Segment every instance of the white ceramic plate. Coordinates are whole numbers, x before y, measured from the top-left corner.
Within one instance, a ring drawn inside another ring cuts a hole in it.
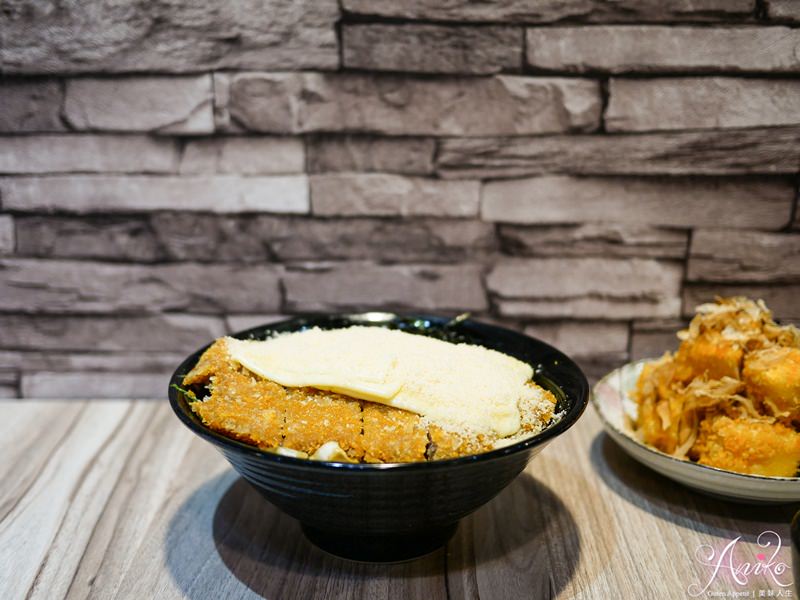
[[[591,399],[609,435],[632,458],[673,480],[707,494],[741,502],[756,503],[786,503],[800,501],[800,478],[781,478],[742,474],[677,459],[644,444],[637,439],[627,422],[626,416],[635,417],[637,405],[628,397],[628,392],[635,388],[636,382],[646,360],[624,365],[607,375],[594,386]]]

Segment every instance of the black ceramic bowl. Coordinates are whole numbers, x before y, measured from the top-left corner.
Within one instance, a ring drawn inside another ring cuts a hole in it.
[[[567,356],[543,342],[507,329],[470,320],[456,322],[430,315],[401,315],[386,313],[355,314],[302,317],[246,330],[232,337],[264,339],[277,332],[291,332],[313,327],[328,329],[365,325],[392,328],[453,341],[477,344],[509,354],[535,367],[535,381],[552,392],[558,400],[557,411],[563,411],[563,417],[540,433],[516,444],[482,454],[431,462],[388,464],[358,464],[326,463],[277,455],[225,437],[205,427],[189,406],[190,399],[178,389],[184,376],[195,364],[205,348],[196,351],[181,364],[172,376],[168,397],[176,415],[196,434],[215,445],[241,476],[255,486],[272,504],[299,520],[307,537],[321,548],[339,556],[364,561],[398,561],[426,554],[446,542],[455,530],[459,520],[493,498],[515,478],[544,446],[573,425],[586,407],[589,388],[584,374]]]

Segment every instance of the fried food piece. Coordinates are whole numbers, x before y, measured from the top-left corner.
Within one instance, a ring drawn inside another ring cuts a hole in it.
[[[698,438],[691,451],[691,456],[702,464],[733,471],[764,476],[791,477],[796,476],[800,459],[800,433],[780,423],[772,423],[768,420],[747,418],[733,419],[723,414],[705,419],[701,422]]]
[[[486,437],[481,435],[473,436],[462,435],[458,433],[446,430],[436,425],[429,426],[429,435],[431,443],[429,454],[432,460],[443,460],[472,454],[476,454],[488,451],[494,448],[493,444]]]
[[[332,392],[311,388],[288,388],[252,373],[233,360],[228,352],[226,340],[222,338],[210,346],[183,380],[185,386],[206,386],[209,394],[189,405],[208,427],[223,434],[260,447],[285,453],[298,453],[302,456],[312,455],[324,445],[335,442],[350,460],[370,462],[406,462],[442,459],[488,451],[494,448],[495,439],[448,431],[427,422],[418,415],[398,408],[360,400]],[[530,382],[530,393],[520,400],[521,422],[520,439],[541,431],[553,417],[556,401],[551,393]]]
[[[751,352],[746,356],[743,372],[743,377],[748,395],[762,402],[773,416],[790,421],[800,420],[800,348],[776,346]]]
[[[740,374],[740,366],[744,351],[740,344],[734,341],[727,339],[717,331],[708,331],[695,338],[690,338],[683,341],[680,346],[676,356],[676,377],[682,381],[687,382],[698,377],[705,377],[709,379],[720,379],[724,377],[730,377],[738,379]]]
[[[722,468],[746,473],[795,475],[798,458],[796,448],[800,418],[800,334],[795,327],[777,325],[763,302],[735,296],[699,307],[687,330],[678,333],[682,342],[674,357],[668,353],[658,361],[645,365],[632,396],[638,405],[637,428],[640,440],[679,459],[687,457]]]
[[[362,402],[335,393],[309,388],[298,388],[288,390],[288,400],[286,406],[283,445],[288,448],[312,454],[326,442],[335,441],[353,460],[360,460],[364,454],[362,439]]]
[[[427,454],[428,460],[439,460],[486,452],[501,446],[513,443],[540,432],[553,417],[557,401],[551,392],[530,381],[527,385],[528,393],[519,400],[519,407],[521,418],[521,426],[519,432],[513,436],[499,441],[491,439],[484,435],[465,435],[431,424],[428,429],[430,442]]]
[[[184,376],[183,385],[188,386],[208,383],[212,375],[216,373],[229,372],[236,370],[236,366],[230,359],[225,338],[220,338],[213,343],[201,356],[194,368]]]
[[[283,438],[283,430],[287,405],[286,391],[283,387],[267,380],[258,379],[249,374],[231,369],[223,369],[209,377],[211,395],[203,401],[192,402],[191,407],[209,428],[263,448],[272,448],[281,445]]]
[[[670,387],[675,375],[676,366],[671,353],[665,353],[661,358],[644,364],[643,369],[639,377],[634,394],[636,398],[642,401],[653,398],[664,397],[670,393]]]
[[[365,402],[363,414],[363,434],[364,458],[365,462],[380,463],[424,461],[428,442],[427,431],[419,415],[406,411],[370,402]]]
[[[649,399],[641,404],[639,410],[639,430],[642,441],[668,454],[675,454],[679,443],[678,438],[681,412],[682,408],[682,398],[678,395],[671,395],[663,400]]]

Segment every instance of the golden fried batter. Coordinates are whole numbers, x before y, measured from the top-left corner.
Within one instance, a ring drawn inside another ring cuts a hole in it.
[[[792,476],[796,473],[800,459],[800,433],[780,423],[773,423],[767,420],[746,418],[734,419],[724,415],[719,415],[704,420],[700,425],[699,435],[691,454],[702,464],[733,471],[766,476]]]
[[[419,415],[387,406],[365,401],[363,415],[363,441],[365,452],[364,460],[371,463],[384,462],[408,462],[425,460],[425,454],[428,443],[427,430]]]
[[[638,405],[637,432],[643,441],[668,454],[739,472],[776,476],[795,476],[800,462],[800,434],[796,431],[800,418],[800,333],[793,326],[777,326],[763,302],[739,298],[717,299],[716,304],[702,305],[686,331],[678,332],[682,342],[675,355],[665,354],[661,359],[645,364],[632,396]]]
[[[738,378],[743,354],[743,348],[735,342],[724,338],[721,333],[711,330],[693,339],[688,339],[683,341],[676,356],[677,378],[687,382],[697,377],[705,377],[709,379],[719,379],[726,377]]]
[[[800,349],[788,347],[776,346],[755,351],[748,355],[744,364],[743,375],[748,395],[762,402],[772,415],[788,422],[800,420]]]
[[[286,410],[286,389],[272,382],[258,379],[248,374],[229,369],[224,369],[209,377],[210,386],[214,390],[213,401],[192,403],[192,407],[206,425],[229,432],[235,437],[263,448],[271,448],[281,444]]]
[[[431,425],[429,429],[430,440],[437,459],[455,458],[456,457],[485,452],[493,448],[493,443],[484,436],[466,436],[443,429],[435,425]]]
[[[452,432],[427,422],[416,413],[313,388],[287,388],[253,374],[231,359],[224,338],[215,342],[200,358],[196,366],[184,377],[183,384],[187,386],[206,386],[208,396],[190,404],[206,426],[221,433],[266,449],[287,449],[311,455],[326,443],[334,442],[354,461],[389,463],[451,458],[491,450],[497,440],[475,435]],[[528,436],[537,433],[553,418],[556,401],[552,394],[530,382],[531,395],[520,402],[522,432]]]
[[[336,441],[351,459],[359,460],[363,457],[362,432],[362,409],[360,401],[333,393],[310,388],[288,389],[288,397],[283,446],[311,454],[327,441]]]
[[[651,362],[644,365],[642,373],[637,382],[636,394],[639,399],[639,431],[645,441],[660,450],[669,454],[674,454],[678,446],[678,427],[683,406],[681,397],[672,393],[669,385],[675,376],[675,364],[668,355],[657,361]]]
[[[224,372],[230,372],[236,370],[236,365],[230,361],[226,344],[224,339],[218,339],[201,355],[196,365],[189,373],[184,376],[183,385],[189,386],[208,383],[212,374]]]

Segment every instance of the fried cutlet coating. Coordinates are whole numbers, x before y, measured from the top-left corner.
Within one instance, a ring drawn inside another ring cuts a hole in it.
[[[217,340],[202,354],[194,368],[184,376],[183,385],[188,386],[208,383],[212,375],[217,373],[228,372],[236,370],[235,365],[230,360],[225,339],[223,338]]]
[[[703,420],[701,424],[698,438],[692,449],[691,454],[699,463],[723,469],[744,473],[767,476],[792,477],[796,475],[800,461],[800,433],[780,423],[772,423],[767,420],[749,419],[732,419],[724,414]]]
[[[183,378],[183,384],[187,386],[206,384],[212,393],[204,401],[192,402],[192,408],[206,425],[215,430],[263,448],[278,446],[282,442],[286,394],[284,388],[272,382],[256,378],[230,361],[224,340],[218,340],[203,353],[196,366]]]
[[[755,351],[748,354],[744,362],[743,377],[748,395],[762,402],[774,416],[789,421],[800,421],[800,349],[791,347],[782,347],[778,346]]]
[[[365,462],[379,463],[424,461],[428,442],[427,430],[419,415],[383,405],[365,401],[363,413],[363,442],[365,453],[364,458]]]
[[[191,407],[211,429],[265,449],[285,448],[311,455],[323,444],[334,440],[351,460],[377,463],[404,462],[445,459],[488,451],[494,448],[493,440],[483,436],[463,435],[426,422],[417,414],[393,407],[359,400],[331,392],[312,388],[287,388],[255,375],[232,361],[224,337],[210,346],[183,380],[185,386],[207,385],[209,393],[204,399],[190,403]],[[520,400],[521,432],[531,435],[541,430],[553,417],[556,400],[551,393],[531,382],[529,395]]]
[[[429,426],[429,433],[431,444],[431,453],[436,460],[441,460],[485,452],[494,449],[493,442],[482,435],[472,436],[464,435],[444,429],[436,425]]]
[[[231,433],[236,438],[264,448],[276,447],[282,443],[287,400],[287,395],[284,388],[270,381],[259,379],[247,373],[231,370],[223,370],[209,377],[211,394],[205,401],[191,403],[192,407],[206,425],[218,431]]]
[[[311,454],[326,442],[335,441],[347,454],[351,459],[360,460],[364,454],[362,439],[362,402],[333,393],[310,388],[288,389],[288,399],[285,417],[283,446]]]

